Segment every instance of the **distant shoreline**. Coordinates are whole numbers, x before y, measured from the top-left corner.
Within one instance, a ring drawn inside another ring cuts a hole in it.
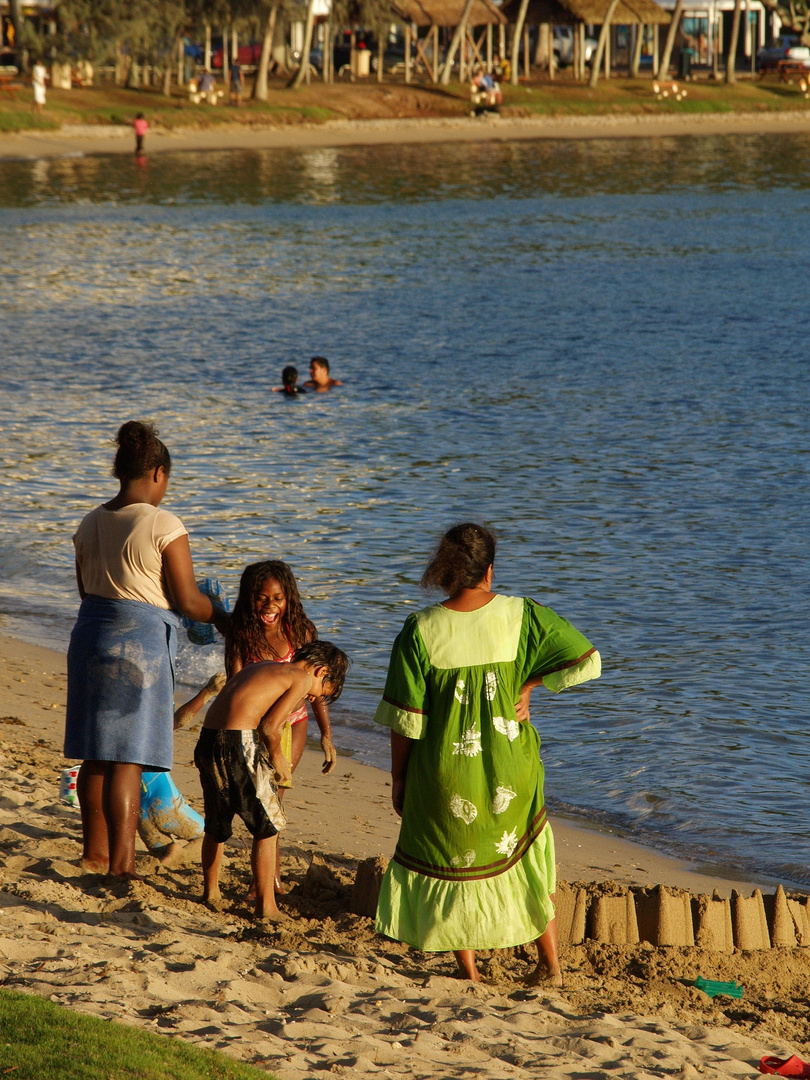
[[[235,124],[202,129],[161,130],[155,127],[146,137],[146,156],[168,152],[303,149],[334,147],[507,141],[568,140],[777,135],[810,133],[810,110],[739,113],[708,113],[566,116],[532,118],[486,117],[435,117],[429,118],[329,120],[323,123],[257,127]],[[75,125],[52,131],[30,131],[19,133],[0,133],[0,160],[23,160],[133,153],[133,134],[127,125]]]

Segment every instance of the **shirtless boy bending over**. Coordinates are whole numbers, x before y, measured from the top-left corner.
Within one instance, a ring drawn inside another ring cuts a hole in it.
[[[233,817],[238,813],[253,837],[251,861],[255,891],[255,917],[272,920],[280,918],[273,887],[278,833],[287,823],[277,792],[277,781],[291,779],[291,767],[281,749],[282,726],[303,700],[331,702],[340,696],[348,664],[345,654],[329,642],[316,640],[298,649],[290,663],[261,662],[248,665],[228,681],[207,714],[194,755],[203,788],[205,820],[202,859],[204,886],[203,900],[213,906],[220,902],[219,875],[225,842],[231,837]]]

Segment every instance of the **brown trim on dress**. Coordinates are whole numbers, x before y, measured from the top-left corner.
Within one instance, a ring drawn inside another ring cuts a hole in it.
[[[419,715],[427,715],[427,711],[410,707],[402,703],[398,702],[384,694],[382,700],[388,704],[400,710]]]
[[[545,670],[541,673],[539,672],[536,674],[542,674],[542,676],[577,666],[597,651],[595,647],[593,647],[577,659],[561,664],[556,667]]]
[[[408,870],[434,879],[462,882],[460,881],[482,880],[498,876],[510,869],[522,859],[531,845],[538,837],[547,823],[546,810],[544,806],[539,814],[534,818],[527,830],[517,843],[511,855],[484,866],[461,868],[436,866],[408,856],[397,846],[392,860],[398,863]]]

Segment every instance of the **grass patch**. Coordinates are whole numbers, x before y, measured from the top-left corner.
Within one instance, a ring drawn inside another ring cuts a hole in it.
[[[683,83],[675,79],[688,93],[680,103],[671,98],[659,102],[652,91],[652,79],[622,79],[599,82],[595,89],[563,79],[554,84],[546,83],[504,87],[504,114],[512,116],[578,116],[682,114],[725,114],[741,112],[797,111],[810,112],[807,102],[797,88],[770,81],[742,81],[732,86],[708,80]]]
[[[224,125],[287,125],[301,123],[322,123],[341,114],[330,107],[329,88],[320,93],[311,89],[306,97],[281,89],[272,90],[269,102],[246,100],[239,110],[224,104],[213,106],[206,103],[195,105],[189,101],[187,94],[175,90],[169,99],[156,90],[133,90],[104,85],[91,88],[78,88],[68,91],[49,89],[45,113],[39,116],[31,110],[30,91],[22,91],[17,102],[0,102],[0,131],[13,132],[38,129],[53,130],[65,125],[131,125],[139,112],[143,112],[153,130],[211,129]]]
[[[17,132],[35,130],[57,130],[60,126],[60,121],[45,115],[40,116],[33,114],[30,109],[0,107],[0,132]]]
[[[0,994],[0,1074],[18,1080],[126,1080],[270,1080],[270,1073],[232,1060],[216,1052],[198,1048],[177,1038],[162,1036],[75,1013],[38,997],[3,990]]]

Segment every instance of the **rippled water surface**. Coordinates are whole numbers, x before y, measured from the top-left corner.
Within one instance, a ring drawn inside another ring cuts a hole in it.
[[[550,803],[633,830],[637,837],[746,870],[810,882],[807,597],[809,550],[806,238],[810,221],[809,140],[765,137],[160,155],[139,166],[125,156],[0,163],[2,369],[0,373],[0,631],[64,646],[76,607],[70,537],[81,515],[112,494],[110,437],[125,418],[154,418],[173,453],[175,466],[166,503],[189,526],[197,570],[220,578],[232,596],[244,563],[269,556],[289,560],[320,633],[345,645],[355,663],[336,715],[339,742],[373,763],[386,763],[385,739],[369,724],[392,638],[408,610],[425,602],[416,583],[438,532],[468,515],[492,522],[500,536],[496,583],[502,591],[533,595],[574,621],[603,652],[602,680],[556,698],[536,691],[532,716],[542,734]],[[343,388],[293,401],[271,392],[284,365],[327,354]],[[192,684],[217,667],[216,649],[182,651],[182,678]]]

